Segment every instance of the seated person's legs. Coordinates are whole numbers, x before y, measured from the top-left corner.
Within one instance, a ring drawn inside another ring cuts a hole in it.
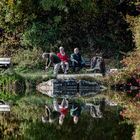
[[[54,99],[53,102],[53,109],[58,112],[59,112],[59,105],[56,99]]]
[[[61,67],[63,71],[64,73],[65,71],[65,64],[62,60],[61,63]]]
[[[72,60],[72,64],[73,72],[75,72],[76,67],[77,63],[73,61]]]
[[[60,63],[56,64],[54,66],[54,72],[53,72],[56,77],[57,75],[60,67]]]
[[[85,68],[85,63],[81,63],[81,70],[84,66]]]
[[[78,70],[82,69],[85,65],[85,63],[79,62],[78,65]]]
[[[67,62],[62,61],[61,64],[62,69],[65,75],[66,73],[67,75],[67,72],[69,68],[69,63]]]
[[[85,65],[86,64],[81,62],[75,63],[77,62],[72,62],[73,72],[77,71],[76,70],[76,68],[78,68],[77,72],[78,71],[84,67]]]
[[[61,103],[61,107],[68,108],[68,100],[67,100],[64,98]]]
[[[69,69],[69,63],[67,62],[65,62],[65,72],[66,74]]]

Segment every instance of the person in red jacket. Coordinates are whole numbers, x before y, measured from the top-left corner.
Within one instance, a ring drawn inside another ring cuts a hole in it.
[[[69,59],[65,52],[63,47],[61,47],[59,48],[60,52],[56,54],[58,55],[57,56],[60,58],[61,62],[61,66],[64,73],[65,74],[67,74],[69,67],[69,62],[68,64]]]

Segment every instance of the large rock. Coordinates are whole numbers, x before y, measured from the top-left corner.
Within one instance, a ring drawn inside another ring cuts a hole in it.
[[[59,79],[52,79],[46,82],[41,83],[38,85],[37,86],[37,90],[44,94],[45,94],[51,97],[68,96],[74,96],[79,95],[83,96],[88,95],[92,93],[92,94],[96,94],[100,91],[105,89],[105,87],[104,87],[98,83],[96,82],[91,82],[83,80],[79,80],[69,79],[65,80]]]

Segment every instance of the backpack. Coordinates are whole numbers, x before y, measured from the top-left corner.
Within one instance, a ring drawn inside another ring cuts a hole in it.
[[[91,61],[91,68],[97,70],[101,71],[100,70],[100,65],[102,61],[102,58],[98,56],[96,56],[92,58]]]

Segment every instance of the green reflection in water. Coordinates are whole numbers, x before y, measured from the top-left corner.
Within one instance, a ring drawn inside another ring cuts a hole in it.
[[[52,99],[42,94],[35,91],[35,86],[40,82],[41,78],[30,79],[25,79],[17,75],[9,75],[1,77],[0,83],[0,99],[7,101],[11,106],[11,113],[0,113],[0,139],[6,139],[4,140],[11,139],[38,140],[94,140],[92,139],[99,140],[127,140],[131,139],[134,129],[132,125],[129,125],[125,123],[120,123],[124,120],[118,114],[118,108],[106,108],[104,112],[104,117],[99,119],[94,119],[88,114],[82,112],[80,119],[77,125],[73,124],[72,118],[69,116],[67,116],[64,122],[63,126],[59,126],[57,121],[53,124],[43,124],[41,120],[41,116],[43,115],[44,111],[44,105],[47,103],[52,105]],[[82,97],[74,100],[82,102],[88,101],[93,102],[96,97],[101,98],[103,97],[108,98],[108,96],[113,95],[111,90],[109,90],[94,97]]]
[[[94,140],[92,139],[99,140],[127,140],[131,139],[132,136],[133,126],[125,123],[121,123],[122,121],[121,117],[119,116],[118,115],[117,108],[112,109],[108,108],[106,109],[104,113],[104,117],[100,119],[93,119],[90,115],[83,112],[77,125],[73,124],[72,118],[69,116],[67,116],[64,122],[63,126],[59,126],[57,122],[53,124],[43,124],[41,121],[41,117],[44,112],[44,105],[46,102],[50,104],[52,103],[52,99],[48,97],[34,91],[28,91],[28,93],[25,93],[21,95],[15,93],[10,95],[7,99],[11,105],[11,110],[10,114],[1,114],[0,117],[0,138],[3,139],[13,139],[46,140],[81,140]],[[102,94],[99,95],[98,98],[107,97],[111,92],[112,91],[107,91]],[[80,98],[81,102],[87,101],[87,100],[92,102],[94,99],[94,97],[91,97],[87,98]],[[2,95],[6,93],[1,93],[1,99],[6,99],[6,96]],[[5,94],[8,95],[8,93]]]

